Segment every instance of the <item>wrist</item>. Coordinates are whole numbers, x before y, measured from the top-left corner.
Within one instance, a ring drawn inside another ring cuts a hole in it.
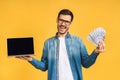
[[[28,61],[32,61],[32,58],[29,58]]]
[[[98,54],[101,53],[96,49],[93,51]]]

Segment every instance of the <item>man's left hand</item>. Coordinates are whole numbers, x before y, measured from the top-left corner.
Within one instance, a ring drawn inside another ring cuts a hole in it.
[[[100,41],[97,47],[94,51],[96,52],[94,53],[101,53],[105,51],[106,49],[106,47],[104,41]]]

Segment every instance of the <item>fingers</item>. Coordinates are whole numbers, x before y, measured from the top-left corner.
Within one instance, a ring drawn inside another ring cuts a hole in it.
[[[101,53],[105,51],[106,49],[106,47],[104,41],[100,41],[96,49],[95,50],[96,53]]]
[[[23,59],[25,59],[24,56],[16,56],[16,58]]]
[[[100,41],[98,45],[98,51],[100,52],[104,52],[106,48],[104,41]]]
[[[23,59],[23,60],[32,61],[32,57],[30,56],[16,56],[16,58]]]

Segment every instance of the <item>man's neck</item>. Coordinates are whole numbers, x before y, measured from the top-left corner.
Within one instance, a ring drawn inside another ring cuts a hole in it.
[[[64,37],[68,34],[66,33],[62,34],[58,33],[58,37]]]

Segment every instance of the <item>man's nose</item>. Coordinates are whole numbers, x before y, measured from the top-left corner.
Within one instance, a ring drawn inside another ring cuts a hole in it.
[[[62,25],[66,25],[65,22],[62,22]]]

